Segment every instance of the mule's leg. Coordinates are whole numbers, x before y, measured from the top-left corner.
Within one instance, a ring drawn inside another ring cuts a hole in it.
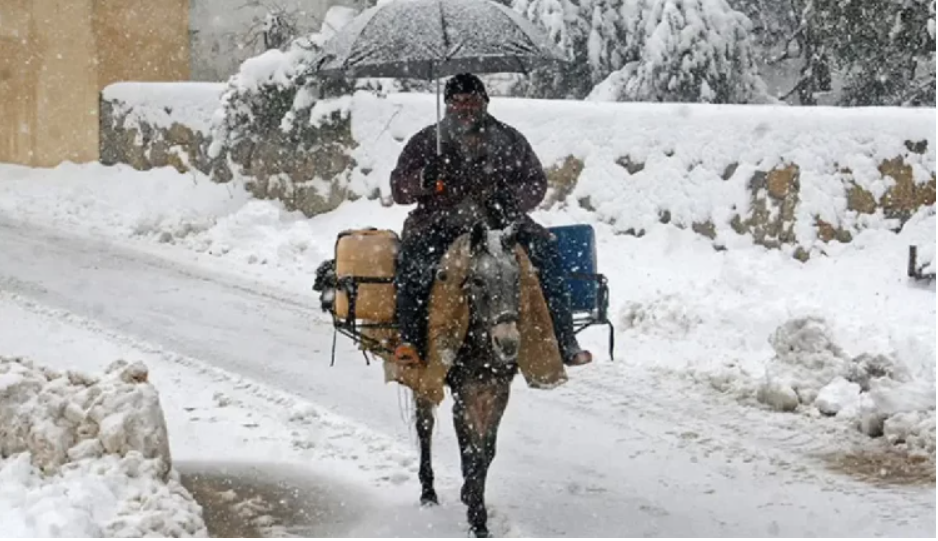
[[[484,490],[487,479],[488,470],[496,455],[497,440],[500,423],[508,402],[510,389],[507,385],[502,389],[496,390],[496,398],[492,414],[493,416],[490,426],[483,439],[481,451],[482,471],[481,485],[484,495]]]
[[[454,401],[453,414],[454,426],[459,448],[461,461],[461,467],[464,483],[461,488],[460,498],[463,503],[469,506],[468,494],[468,490],[470,486],[469,481],[475,468],[474,457],[476,452],[469,424],[465,419],[462,398],[457,392],[454,392]]]
[[[421,505],[435,505],[439,503],[434,487],[434,476],[432,466],[431,442],[434,425],[434,404],[426,399],[415,397],[416,407],[416,426],[420,444],[421,458],[420,456],[419,477],[422,486]]]
[[[465,403],[466,397],[461,396],[459,392],[454,392],[454,403],[453,412],[454,426],[459,444],[462,463],[462,470],[464,481],[461,491],[461,500],[467,507],[467,518],[473,534],[477,537],[488,537],[487,520],[487,512],[485,508],[483,494],[479,486],[479,471],[481,467],[481,449]]]
[[[487,514],[484,498],[488,469],[495,455],[498,427],[507,404],[509,395],[509,385],[491,382],[466,385],[456,397],[454,408],[454,424],[459,441],[463,465],[464,484],[461,491],[462,500],[467,506],[467,518],[473,533],[477,537],[488,537]]]

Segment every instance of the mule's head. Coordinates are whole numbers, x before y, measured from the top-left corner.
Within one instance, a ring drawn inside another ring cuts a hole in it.
[[[470,332],[480,332],[487,336],[497,359],[506,363],[515,362],[520,348],[520,334],[518,328],[520,305],[520,282],[521,270],[515,255],[517,228],[514,224],[503,230],[491,230],[481,221],[472,228],[470,235],[470,261],[464,286],[470,309]]]

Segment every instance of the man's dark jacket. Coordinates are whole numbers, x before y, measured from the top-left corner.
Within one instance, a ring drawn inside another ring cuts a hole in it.
[[[391,175],[392,194],[395,203],[406,205],[417,203],[404,225],[405,234],[411,234],[446,219],[467,196],[475,198],[482,206],[497,201],[501,206],[500,213],[509,220],[522,218],[542,201],[547,189],[547,179],[541,164],[526,138],[515,129],[487,115],[484,121],[483,139],[487,144],[487,158],[471,161],[458,151],[454,142],[444,141],[441,149],[443,157],[448,161],[443,193],[428,193],[422,186],[422,171],[425,164],[436,152],[436,124],[427,126],[412,137],[405,146]]]

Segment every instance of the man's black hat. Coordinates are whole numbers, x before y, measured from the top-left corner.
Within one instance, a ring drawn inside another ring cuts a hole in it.
[[[445,85],[444,96],[444,101],[449,101],[454,94],[476,94],[483,98],[487,103],[489,100],[484,84],[477,76],[469,73],[463,73],[454,76],[447,81]]]

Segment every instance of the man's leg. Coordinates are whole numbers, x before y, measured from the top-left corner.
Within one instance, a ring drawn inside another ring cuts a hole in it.
[[[394,354],[401,363],[419,362],[426,357],[427,327],[429,300],[437,264],[453,240],[452,232],[442,227],[428,227],[420,229],[419,233],[407,235],[402,243],[398,257],[396,279],[396,313],[400,336],[401,346]]]
[[[573,320],[570,305],[570,294],[568,285],[565,280],[560,265],[560,256],[556,240],[551,237],[549,231],[532,221],[526,221],[519,230],[518,240],[536,269],[541,286],[551,314],[557,340],[565,365],[580,365],[589,363],[592,359],[591,353],[580,348],[573,326]]]

